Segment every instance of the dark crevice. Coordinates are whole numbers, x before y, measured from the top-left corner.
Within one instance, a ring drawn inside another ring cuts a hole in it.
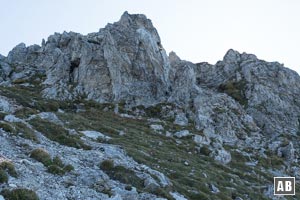
[[[69,74],[69,81],[70,83],[74,82],[74,73],[75,69],[79,67],[80,63],[80,58],[76,58],[75,60],[71,61],[70,69]]]

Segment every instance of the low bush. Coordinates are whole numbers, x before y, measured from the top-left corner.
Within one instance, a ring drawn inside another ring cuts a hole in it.
[[[9,182],[8,181],[8,176],[6,172],[4,170],[0,169],[0,184],[5,183]]]
[[[108,170],[112,170],[114,168],[114,164],[113,160],[104,160],[100,165],[100,169],[102,169],[104,171]]]
[[[64,170],[60,167],[56,165],[50,165],[49,167],[48,165],[48,170],[46,170],[50,173],[54,174],[61,175],[65,174]]]
[[[5,122],[0,122],[0,128],[7,132],[11,133],[15,133],[15,131],[14,127],[13,127],[9,124]]]
[[[15,169],[14,164],[8,161],[4,161],[0,163],[0,169],[7,172],[10,176],[17,177],[17,173]]]
[[[30,157],[31,157],[38,161],[42,163],[47,167],[47,171],[50,173],[59,175],[63,175],[67,172],[74,170],[74,168],[71,164],[65,165],[63,162],[58,156],[56,156],[52,159],[48,152],[47,152],[43,149],[36,149],[32,151]]]
[[[202,148],[201,146],[200,153],[206,156],[209,156],[211,152],[211,151],[207,146],[203,146]]]
[[[246,106],[248,102],[246,97],[244,91],[246,87],[246,82],[242,81],[237,82],[229,81],[225,83],[220,85],[219,88],[220,92],[222,92],[226,93],[237,101],[242,105]]]
[[[5,199],[10,200],[39,200],[39,198],[35,192],[31,190],[23,188],[18,188],[16,189],[10,190],[6,189],[0,192],[2,193],[0,193]]]
[[[120,181],[120,182],[125,184],[129,184],[135,187],[139,190],[143,190],[144,188],[143,180],[138,177],[135,173],[135,172],[122,166],[118,165],[119,166],[114,166],[114,164],[112,160],[104,160],[100,165],[100,169],[104,171],[110,178]]]
[[[48,166],[52,164],[52,160],[50,154],[43,149],[39,148],[40,149],[36,149],[31,152],[30,157],[33,158],[38,161],[42,163],[46,166]]]

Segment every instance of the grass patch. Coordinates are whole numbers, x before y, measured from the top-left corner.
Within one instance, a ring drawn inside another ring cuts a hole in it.
[[[0,184],[5,183],[9,182],[8,181],[8,176],[6,172],[4,170],[0,169]]]
[[[2,190],[0,194],[6,199],[9,200],[39,200],[39,198],[36,193],[32,190],[27,189],[23,188],[18,188],[16,189],[10,190],[6,189]]]
[[[35,149],[31,152],[30,157],[33,158],[38,161],[42,163],[46,166],[48,166],[52,164],[52,160],[50,154],[43,149],[39,148],[40,149]]]
[[[15,128],[8,123],[1,121],[0,124],[0,128],[9,133],[16,133],[16,132]]]
[[[26,126],[27,125],[21,122],[16,122],[12,124],[16,127],[15,128],[17,133],[22,133],[20,134],[18,135],[22,137],[23,137],[23,138],[38,142],[38,140],[33,130]]]
[[[17,177],[18,175],[16,171],[13,163],[8,161],[4,161],[0,163],[0,169],[6,171],[9,175],[13,177]]]
[[[168,199],[172,199],[166,188],[157,188],[153,190],[149,191],[144,187],[144,180],[143,180],[137,176],[133,170],[125,168],[124,166],[115,166],[113,161],[111,160],[104,160],[100,165],[100,169],[102,170],[112,179],[120,181],[122,183],[127,184],[127,189],[131,188],[131,186],[133,186],[139,190],[137,191],[144,192],[149,192],[161,197],[164,197]]]
[[[242,105],[247,106],[248,102],[247,98],[246,97],[244,91],[245,93],[246,82],[244,81],[235,82],[231,81],[229,81],[225,83],[220,85],[219,87],[219,91],[222,92],[226,93],[241,104]]]
[[[135,187],[139,190],[141,191],[144,189],[143,180],[138,177],[135,173],[135,172],[122,166],[115,166],[112,160],[106,160],[101,163],[100,164],[100,169],[104,171],[110,178],[120,181],[122,183],[126,184],[130,184]]]
[[[47,152],[43,149],[36,149],[32,151],[30,157],[44,164],[45,167],[47,167],[47,171],[50,173],[59,175],[63,175],[67,172],[74,170],[74,167],[71,165],[65,165],[61,159],[57,156],[52,159],[49,153]]]
[[[25,124],[21,122],[15,122],[11,123],[5,122],[1,121],[3,122],[0,122],[0,128],[1,128],[5,131],[14,135],[19,134],[17,135],[26,139],[30,139],[30,140],[38,142],[38,140],[33,130],[27,127],[26,124]]]
[[[60,144],[67,146],[74,147],[80,149],[89,150],[92,148],[91,147],[87,145],[82,141],[81,142],[80,136],[76,135],[70,135],[68,131],[61,126],[48,121],[42,119],[38,117],[37,117],[29,121],[29,122],[33,127],[44,135],[49,139],[57,142]]]

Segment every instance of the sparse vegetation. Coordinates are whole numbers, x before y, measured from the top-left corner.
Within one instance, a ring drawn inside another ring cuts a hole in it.
[[[158,188],[153,191],[147,191],[144,187],[144,180],[143,180],[137,176],[133,170],[129,169],[128,169],[123,166],[117,165],[119,166],[114,166],[114,164],[112,160],[104,160],[100,165],[100,169],[104,171],[109,177],[115,180],[117,180],[125,184],[127,184],[127,190],[131,190],[131,185],[135,187],[140,191],[144,191],[153,193],[159,196],[169,198],[167,199],[172,199],[168,193],[164,188]]]
[[[8,176],[6,172],[4,170],[0,169],[0,184],[8,182]]]
[[[14,114],[19,117],[24,118],[42,111],[53,111],[63,122],[69,122],[65,124],[66,128],[76,129],[77,131],[88,130],[92,130],[99,131],[111,137],[110,143],[122,146],[126,152],[138,162],[146,165],[165,174],[172,182],[172,188],[164,188],[152,192],[169,199],[173,199],[169,195],[168,191],[177,191],[182,194],[187,198],[192,200],[205,199],[231,199],[236,197],[240,197],[244,199],[264,199],[263,190],[257,190],[254,186],[272,184],[272,174],[264,169],[271,168],[275,170],[284,165],[283,159],[271,154],[268,158],[253,157],[253,159],[259,159],[256,167],[248,166],[244,164],[249,158],[239,153],[235,154],[232,150],[236,147],[229,146],[227,150],[232,153],[232,161],[227,165],[223,165],[210,158],[208,149],[197,147],[191,138],[180,139],[181,144],[178,144],[174,138],[154,133],[149,127],[148,117],[162,117],[162,105],[147,108],[140,106],[139,109],[145,111],[144,119],[135,119],[123,118],[117,115],[113,112],[114,104],[99,104],[92,101],[77,100],[76,102],[62,102],[49,100],[41,98],[38,93],[39,89],[24,88],[20,85],[10,90],[6,88],[4,89],[0,87],[0,94],[16,100],[18,104],[24,106]],[[58,142],[61,144],[78,148],[90,149],[80,140],[80,136],[70,135],[64,127],[60,126],[39,118],[36,118],[28,122],[37,130],[50,139]],[[144,191],[144,186],[142,181],[135,175],[134,171],[125,168],[121,166],[114,166],[113,162],[109,160],[100,164],[100,168],[107,172],[110,177],[126,184],[128,191],[131,187],[136,187],[140,191]],[[64,165],[60,158],[44,155],[45,159],[39,158],[51,173],[62,174],[62,171],[69,171],[74,169],[71,165]],[[230,83],[219,88],[237,100],[243,105],[247,105],[247,101],[242,91],[246,85],[243,83]],[[173,120],[164,120],[164,129],[173,132],[182,130],[182,127],[173,124]],[[77,113],[74,104],[83,103],[86,111]],[[217,194],[212,194],[208,185],[212,183],[221,191]],[[192,133],[201,134],[190,125],[185,128]],[[15,128],[19,132],[18,125],[5,123],[11,125],[6,129]],[[110,188],[105,188],[102,192],[112,195]],[[56,112],[58,108],[62,108],[66,112],[62,113]],[[121,111],[125,110],[122,103],[118,105]],[[223,109],[217,109],[215,113],[224,113]],[[126,135],[119,135],[119,131],[124,131]],[[188,166],[184,165],[184,161],[189,162]],[[235,188],[234,192],[228,188]],[[297,193],[295,198],[300,198]]]
[[[70,122],[66,126],[70,128],[75,128],[78,130],[87,130],[92,129],[103,133],[111,137],[110,143],[122,146],[130,156],[134,158],[137,162],[144,164],[163,173],[170,178],[173,185],[172,188],[163,188],[164,191],[175,190],[182,194],[187,198],[192,200],[205,199],[226,199],[231,198],[232,194],[227,188],[236,188],[236,195],[243,198],[246,194],[250,199],[263,199],[263,192],[246,189],[252,184],[254,185],[258,183],[271,184],[270,173],[264,173],[255,170],[255,168],[246,166],[244,160],[234,159],[228,166],[220,164],[209,157],[209,149],[203,149],[198,151],[195,144],[191,138],[181,139],[182,144],[178,145],[175,139],[154,133],[149,127],[149,123],[143,119],[135,119],[123,118],[116,115],[111,111],[103,111],[103,107],[99,106],[91,107],[86,105],[86,111],[78,113],[72,112],[56,113],[61,120]],[[172,121],[165,121],[164,128],[173,132],[181,129],[178,125],[174,125]],[[99,165],[111,171],[115,168],[112,161],[108,160]],[[207,183],[213,183],[220,189],[220,193],[216,194],[211,193]],[[187,127],[190,132],[200,134],[197,130]],[[122,130],[127,133],[121,137],[118,133]],[[136,187],[131,180],[127,184]],[[188,162],[189,166],[183,165],[184,161]],[[245,186],[244,180],[250,180]],[[236,154],[237,158],[244,155]],[[207,179],[203,174],[207,174]],[[232,183],[227,181],[232,179]],[[144,186],[140,185],[142,190]],[[163,145],[159,145],[162,141]],[[227,147],[231,149],[235,147]]]
[[[81,142],[80,136],[72,135],[70,135],[68,131],[61,126],[48,121],[42,119],[38,117],[36,117],[29,122],[35,129],[42,133],[48,138],[61,144],[64,145],[77,148],[81,148],[86,150],[90,150],[92,148],[91,147],[87,145],[82,141]]]
[[[52,160],[50,154],[43,149],[39,149],[41,148],[37,149],[36,149],[31,152],[30,157],[33,158],[38,161],[42,163],[46,166],[48,166],[52,164]]]
[[[112,160],[104,160],[100,165],[100,169],[104,171],[106,173],[113,179],[117,180],[125,184],[131,184],[138,189],[142,191],[144,187],[143,182],[143,180],[138,177],[135,173],[135,172],[122,166],[118,165],[119,166],[114,166],[114,164]]]
[[[8,123],[4,122],[0,122],[0,128],[7,132],[11,133],[15,133],[16,132],[14,128],[15,127],[13,127]]]
[[[200,153],[206,156],[209,156],[211,152],[211,150],[206,146],[202,146],[200,150]]]
[[[14,122],[16,123],[12,123],[14,124],[16,129],[16,133],[22,133],[18,135],[22,136],[21,137],[32,140],[33,141],[39,142],[38,141],[38,140],[33,130],[27,127],[26,124],[25,124],[21,122]]]
[[[4,118],[7,114],[5,112],[1,112],[0,110],[0,120],[4,120]]]
[[[235,82],[233,81],[229,81],[225,83],[220,85],[219,88],[220,91],[226,93],[237,101],[242,105],[247,106],[248,102],[248,101],[244,93],[245,88],[246,86],[246,82],[244,81]]]
[[[9,161],[4,161],[0,163],[0,169],[7,172],[10,176],[15,177],[17,177],[18,176],[13,163]]]
[[[105,170],[103,171],[108,171],[113,169],[114,168],[114,164],[113,160],[104,160],[100,165],[100,169]]]
[[[44,164],[45,167],[47,167],[47,171],[50,173],[59,175],[63,175],[67,172],[74,170],[74,167],[71,165],[65,165],[61,159],[57,156],[56,156],[52,159],[48,152],[47,152],[43,149],[36,149],[32,151],[30,156],[36,160]]]
[[[35,192],[31,190],[23,188],[18,188],[16,189],[10,190],[6,189],[2,190],[0,194],[7,200],[39,200],[39,198]]]
[[[38,141],[36,136],[33,130],[27,127],[24,123],[20,122],[12,122],[14,123],[5,122],[1,121],[3,122],[0,122],[0,128],[1,128],[5,131],[14,135],[18,134],[18,136],[38,142],[36,141]]]

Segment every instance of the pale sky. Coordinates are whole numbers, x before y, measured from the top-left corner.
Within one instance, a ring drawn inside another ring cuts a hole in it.
[[[167,52],[174,51],[183,59],[195,62],[202,62],[206,61],[213,64],[222,59],[228,49],[232,48],[241,52],[254,53],[258,58],[268,61],[277,61],[300,73],[300,0],[294,0],[168,0],[51,0],[0,0],[1,9],[0,14],[0,54],[6,55],[13,47],[23,41],[26,45],[40,44],[42,39],[47,37],[55,32],[73,31],[85,34],[97,31],[108,23],[118,21],[123,12],[127,10],[130,14],[137,13],[142,13],[152,20],[160,35],[163,45]]]

